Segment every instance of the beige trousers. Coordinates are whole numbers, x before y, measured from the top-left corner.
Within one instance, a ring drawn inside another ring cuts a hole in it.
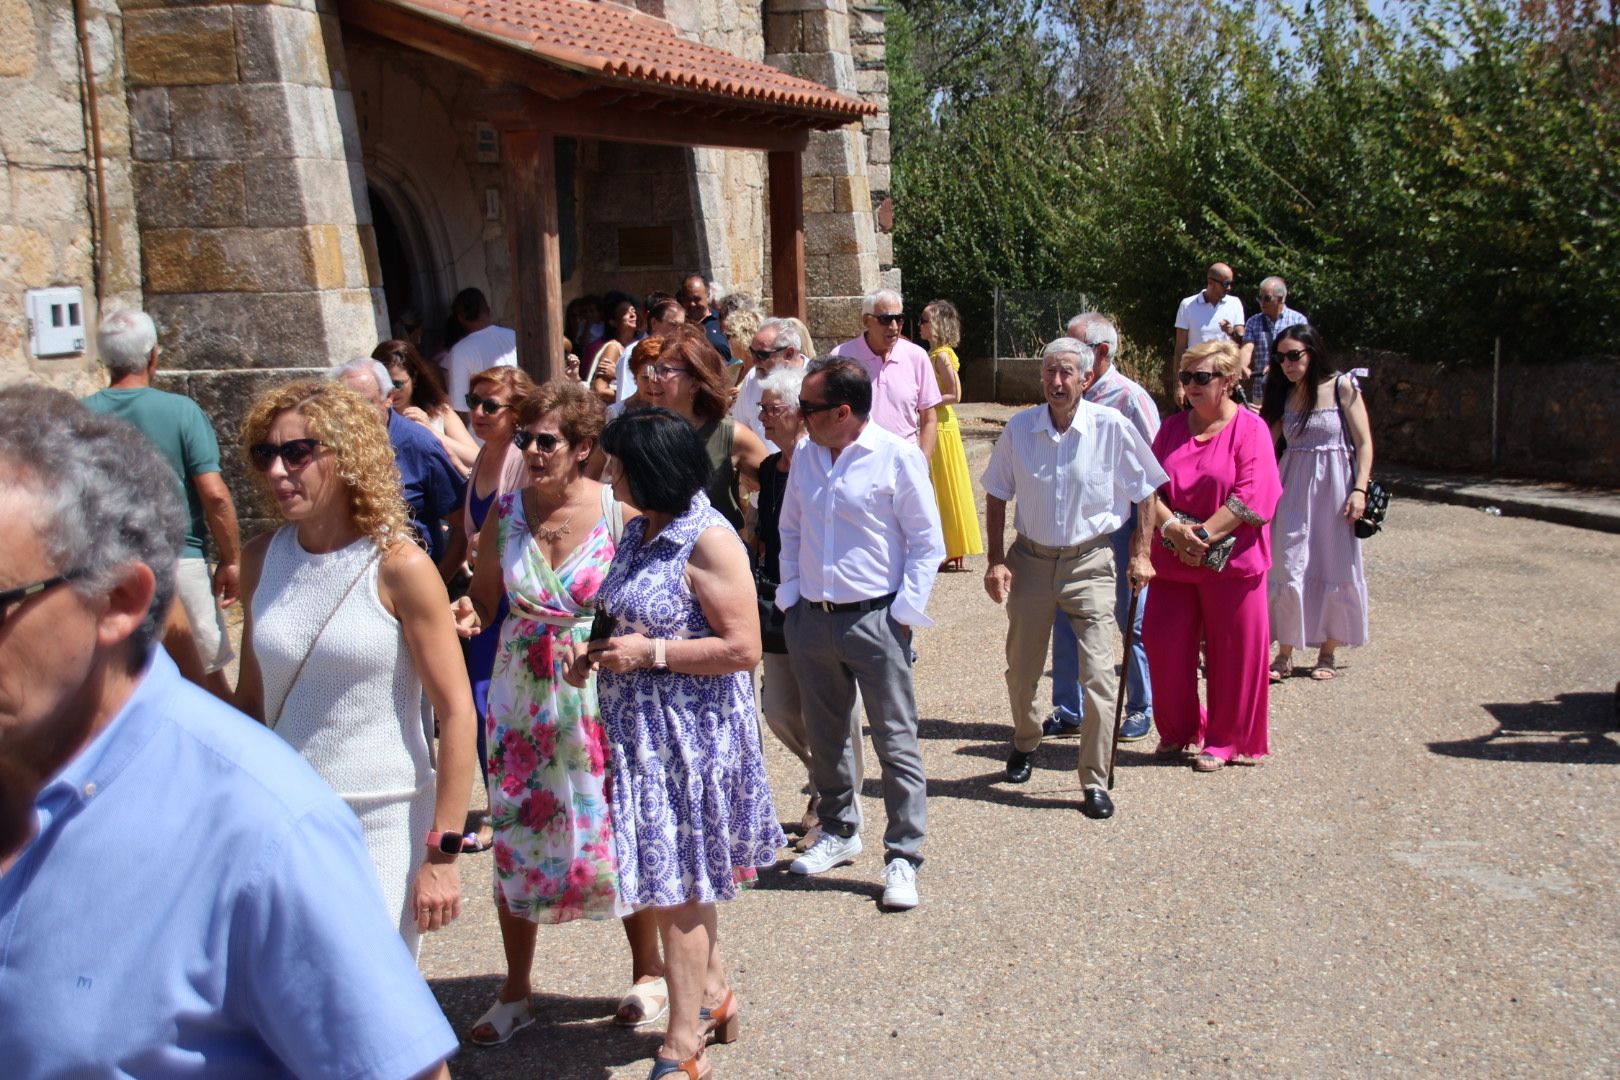
[[[1115,649],[1118,636],[1113,610],[1115,602],[1115,563],[1107,534],[1084,544],[1060,548],[1037,545],[1020,535],[1014,542],[1005,560],[1013,578],[1007,608],[1009,621],[1006,678],[1013,721],[1015,749],[1026,753],[1034,750],[1042,740],[1042,724],[1036,704],[1038,686],[1045,668],[1052,622],[1058,609],[1066,614],[1078,640],[1080,677],[1084,695],[1079,772],[1083,786],[1105,787],[1114,734],[1113,719],[1116,697]]]

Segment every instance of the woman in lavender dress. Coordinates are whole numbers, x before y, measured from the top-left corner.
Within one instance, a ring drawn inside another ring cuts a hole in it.
[[[739,1009],[721,960],[716,937],[716,902],[731,899],[758,867],[772,865],[784,840],[763,766],[750,675],[762,652],[748,555],[734,530],[710,504],[704,490],[710,468],[703,442],[687,421],[664,408],[630,410],[603,431],[603,448],[617,460],[618,496],[640,508],[642,516],[627,523],[615,558],[599,593],[599,607],[617,621],[610,637],[592,643],[569,673],[579,684],[596,669],[602,717],[611,751],[611,799],[621,901],[656,911],[663,939],[670,1008],[668,1028],[650,1076],[708,1076],[705,1046],[710,1037],[726,1043],[735,1039]]]
[[[1366,407],[1352,375],[1340,375],[1331,363],[1323,339],[1314,328],[1303,324],[1286,328],[1275,339],[1271,371],[1282,373],[1267,380],[1261,416],[1269,423],[1273,438],[1285,438],[1287,447],[1279,461],[1283,491],[1271,527],[1274,559],[1269,578],[1270,625],[1279,649],[1270,669],[1271,682],[1280,682],[1294,673],[1293,652],[1308,646],[1319,650],[1310,676],[1319,682],[1335,678],[1339,646],[1361,646],[1368,640],[1368,598],[1361,549],[1353,527],[1364,513],[1374,449]]]

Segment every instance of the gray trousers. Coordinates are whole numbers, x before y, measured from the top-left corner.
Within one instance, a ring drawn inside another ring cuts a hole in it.
[[[848,837],[859,825],[855,790],[858,754],[849,720],[858,690],[864,702],[879,763],[886,812],[885,861],[901,856],[920,866],[920,851],[926,828],[926,780],[918,740],[918,721],[910,657],[910,631],[892,618],[886,609],[868,612],[828,612],[802,599],[788,612],[785,629],[791,663],[798,682],[822,829]]]

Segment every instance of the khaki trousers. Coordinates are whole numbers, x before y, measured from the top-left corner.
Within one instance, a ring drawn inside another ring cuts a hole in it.
[[[1008,553],[1006,563],[1013,577],[1007,608],[1009,620],[1006,679],[1014,727],[1013,744],[1019,752],[1032,752],[1042,741],[1042,722],[1036,707],[1037,688],[1045,667],[1051,625],[1058,610],[1065,614],[1078,640],[1080,681],[1084,691],[1079,774],[1084,787],[1105,787],[1113,740],[1113,715],[1116,700],[1115,645],[1118,635],[1113,610],[1115,598],[1115,562],[1107,534],[1081,545],[1057,548],[1038,545],[1019,534]]]

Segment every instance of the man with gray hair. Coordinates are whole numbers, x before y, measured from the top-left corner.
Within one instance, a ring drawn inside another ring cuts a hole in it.
[[[447,544],[443,522],[460,506],[464,492],[464,478],[432,431],[397,414],[390,406],[391,379],[386,366],[369,357],[357,357],[328,371],[328,377],[349,387],[375,407],[386,428],[401,477],[404,497],[412,512],[413,523],[435,562],[440,563]],[[460,568],[441,565],[441,573],[447,580]]]
[[[1288,290],[1285,280],[1277,276],[1270,276],[1261,281],[1258,292],[1260,311],[1245,322],[1244,340],[1239,350],[1245,379],[1252,377],[1251,403],[1256,410],[1263,399],[1264,384],[1276,336],[1287,327],[1309,323],[1306,315],[1286,305]]]
[[[1120,412],[1150,446],[1161,424],[1158,409],[1148,391],[1122,373],[1114,361],[1118,351],[1118,333],[1111,320],[1096,311],[1076,315],[1067,325],[1068,336],[1091,346],[1095,355],[1093,380],[1083,395],[1085,401]],[[1052,690],[1053,712],[1042,728],[1046,737],[1064,737],[1080,734],[1082,710],[1077,656],[1078,642],[1066,616],[1060,612],[1055,620],[1052,637]],[[1140,633],[1147,600],[1147,586],[1140,591],[1131,633],[1132,647],[1126,669],[1126,713],[1118,735],[1121,743],[1144,739],[1152,729],[1152,693],[1146,653]],[[1116,565],[1115,618],[1123,633],[1132,589],[1123,571],[1128,564],[1137,515],[1133,504],[1128,519],[1110,537]]]
[[[213,426],[191,398],[153,388],[159,353],[155,325],[148,314],[134,309],[119,309],[103,317],[98,332],[99,354],[110,375],[110,386],[82,400],[91,411],[120,418],[136,427],[158,448],[173,470],[188,513],[184,545],[179,566],[179,596],[203,668],[205,686],[226,701],[232,697],[224,669],[234,656],[222,611],[238,599],[240,546],[237,518],[231,494],[221,475],[219,447]],[[216,548],[218,562],[210,579],[204,541],[204,525]]]
[[[857,361],[867,373],[872,384],[871,422],[918,446],[926,462],[932,457],[937,425],[935,408],[943,399],[932,363],[922,348],[901,335],[904,322],[902,295],[890,289],[878,289],[862,298],[863,335],[839,345],[832,354]]]
[[[801,353],[802,339],[792,320],[784,318],[771,318],[762,322],[750,341],[750,350],[754,363],[740,385],[730,413],[737,423],[750,427],[765,443],[768,452],[774,453],[781,449],[768,439],[758,413],[762,392],[760,382],[778,368],[803,368],[807,358]]]
[[[0,1036],[8,1076],[49,1076],[131,1071],[143,1075],[449,1076],[442,1064],[458,1044],[387,912],[354,814],[283,740],[183,679],[155,641],[175,594],[186,519],[169,465],[132,426],[90,412],[62,392],[17,385],[0,392],[0,641],[0,771],[8,804],[22,797],[31,805],[22,829],[0,827]]]
[[[1075,632],[1086,691],[1080,760],[1081,810],[1089,818],[1108,818],[1115,810],[1106,789],[1113,741],[1112,718],[1116,688],[1113,660],[1115,562],[1109,539],[1127,518],[1133,505],[1150,499],[1167,478],[1141,434],[1119,412],[1085,401],[1083,395],[1095,380],[1093,346],[1068,336],[1047,344],[1042,356],[1042,383],[1046,402],[1012,416],[998,440],[983,476],[989,546],[985,588],[994,603],[1007,603],[1006,680],[1015,732],[1005,774],[1009,783],[1026,783],[1043,731],[1034,702],[1054,613],[1062,611]],[[1003,550],[1006,505],[1016,500],[1015,539],[1010,550]],[[1134,542],[1144,551],[1149,537],[1139,532]]]

